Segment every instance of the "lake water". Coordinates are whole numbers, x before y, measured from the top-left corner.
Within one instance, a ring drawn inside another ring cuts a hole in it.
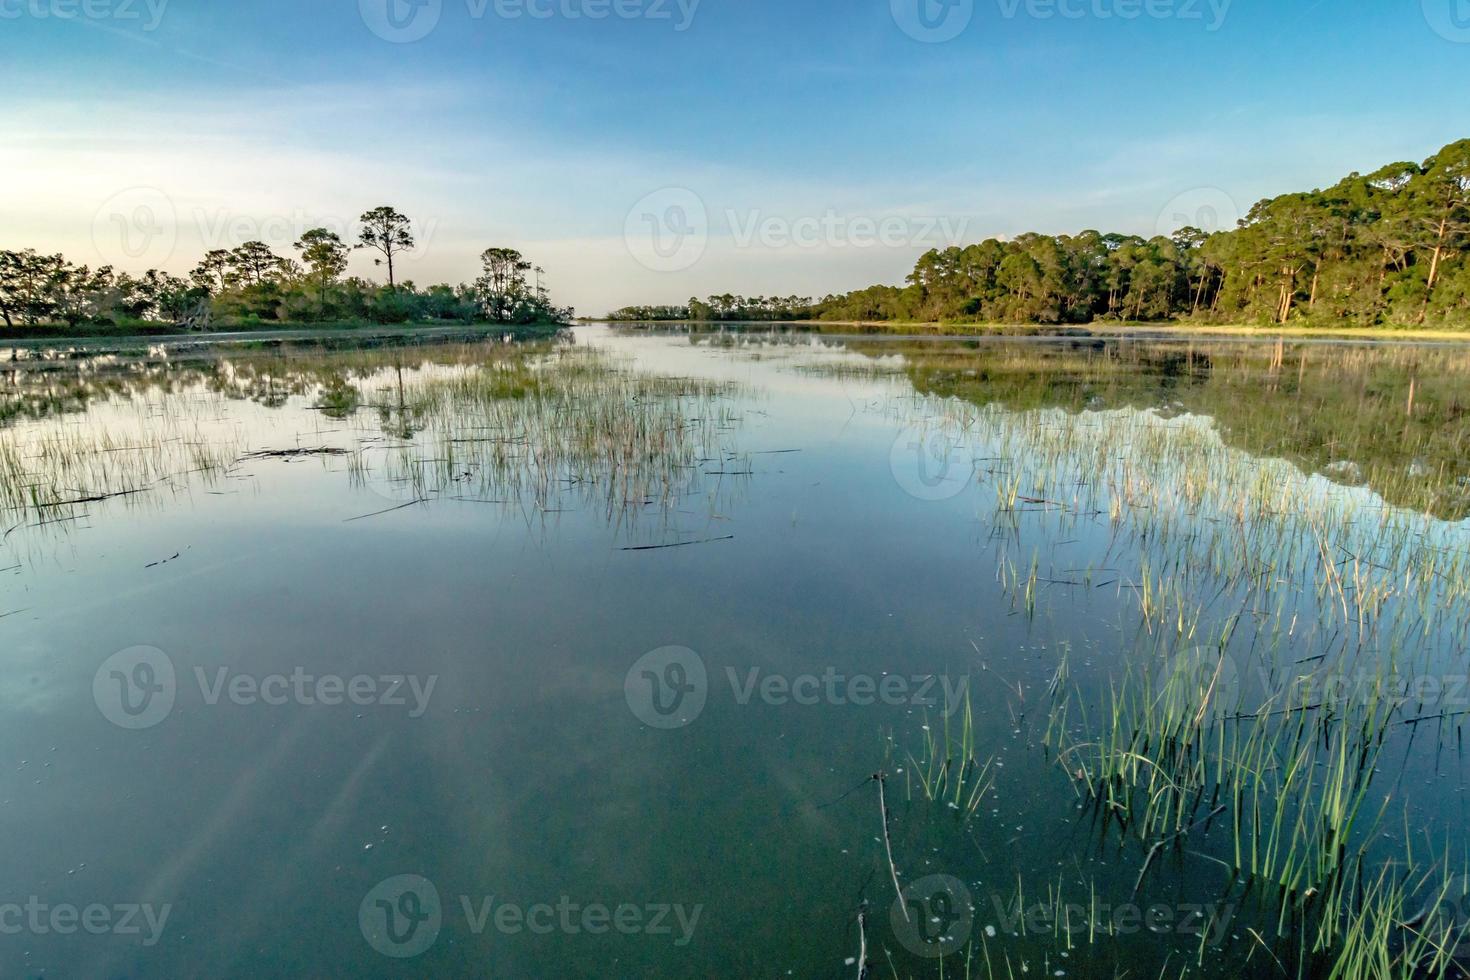
[[[222,976],[785,977],[904,977],[1325,976],[1362,923],[1392,920],[1382,947],[1404,967],[1430,923],[1458,943],[1466,867],[1465,644],[1470,616],[1470,347],[1166,339],[896,340],[757,331],[697,334],[592,326],[531,349],[481,339],[195,343],[129,351],[25,352],[6,362],[0,457],[0,823],[8,832],[0,895],[0,976]]]

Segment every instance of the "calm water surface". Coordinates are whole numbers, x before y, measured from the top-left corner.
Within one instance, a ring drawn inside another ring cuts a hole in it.
[[[875,976],[1040,976],[1277,975],[1253,929],[1292,970],[1306,962],[1295,926],[1229,871],[1236,839],[1227,813],[1160,847],[1109,819],[1075,776],[1093,738],[1130,669],[1152,676],[1182,650],[1227,651],[1229,695],[1242,704],[1295,671],[1434,679],[1398,703],[1358,825],[1373,868],[1465,853],[1464,671],[1468,352],[1464,349],[1080,340],[973,342],[663,334],[587,326],[539,360],[530,384],[499,341],[333,351],[305,342],[8,361],[4,538],[0,551],[0,819],[8,840],[0,893],[0,976],[856,976],[864,941]],[[1105,936],[1011,913],[1067,906],[1155,911],[1154,925]],[[926,739],[945,739],[946,709],[958,763],[973,759],[958,794],[926,798]],[[553,386],[569,392],[554,410],[530,408]],[[1206,908],[1204,939],[1184,920]],[[895,873],[913,917],[895,904]]]

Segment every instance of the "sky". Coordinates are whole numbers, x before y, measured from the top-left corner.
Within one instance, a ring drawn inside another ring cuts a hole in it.
[[[352,238],[361,212],[388,203],[412,218],[417,243],[397,274],[419,284],[472,281],[485,247],[513,246],[542,268],[554,299],[590,316],[632,303],[678,303],[714,293],[818,296],[901,281],[926,249],[1030,232],[1167,233],[1184,224],[1229,227],[1261,197],[1329,185],[1351,172],[1424,157],[1470,134],[1470,0],[250,0],[0,0],[0,247],[61,251],[75,262],[188,274],[205,251],[262,239],[286,256],[302,232],[322,225]],[[355,252],[352,272],[382,279],[368,252]]]

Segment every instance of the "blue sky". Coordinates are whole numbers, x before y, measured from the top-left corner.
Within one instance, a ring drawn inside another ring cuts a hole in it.
[[[715,292],[815,295],[901,279],[926,247],[1033,230],[1071,233],[1088,227],[1152,235],[1179,214],[1227,220],[1263,196],[1318,185],[1398,159],[1420,159],[1470,132],[1464,82],[1470,71],[1470,0],[752,0],[106,0],[0,0],[0,170],[0,246],[63,250],[79,261],[187,271],[206,247],[230,247],[259,236],[286,254],[299,232],[321,223],[347,232],[359,212],[389,202],[416,220],[420,245],[400,273],[421,282],[472,279],[483,247],[512,244],[544,267],[557,298],[591,314],[630,302],[671,302]],[[363,254],[353,271],[379,275]]]

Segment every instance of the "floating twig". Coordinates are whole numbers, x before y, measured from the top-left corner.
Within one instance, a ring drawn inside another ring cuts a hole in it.
[[[887,855],[888,864],[896,894],[898,904],[906,922],[911,921],[904,901],[897,871],[893,860],[885,793],[884,788],[887,776],[885,772],[880,771],[871,778],[877,782],[879,789],[880,811],[883,827],[883,838]]]
[[[393,507],[347,519],[343,523],[348,523],[362,520],[391,513],[426,502],[426,498],[420,498],[415,500]]]
[[[734,540],[734,535],[717,537],[685,542],[679,542],[666,544],[623,547],[618,551],[633,552],[648,551],[682,547],[686,546],[732,540]]]

